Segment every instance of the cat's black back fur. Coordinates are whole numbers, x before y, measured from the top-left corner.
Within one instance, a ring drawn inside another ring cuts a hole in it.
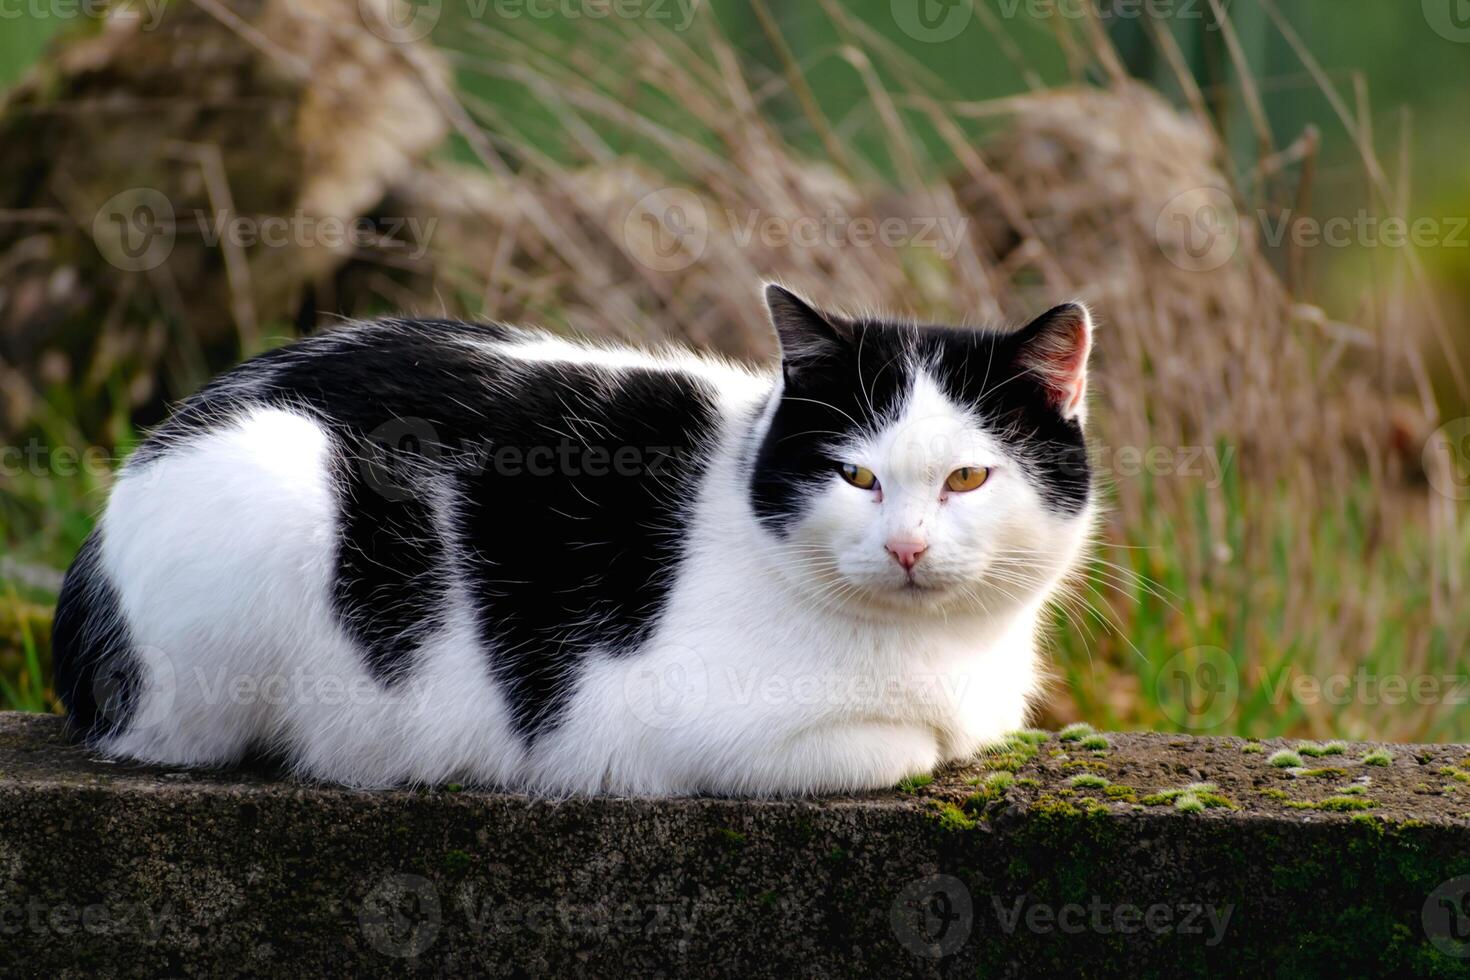
[[[598,366],[507,358],[493,344],[527,336],[509,327],[434,321],[387,321],[350,327],[264,354],[206,387],[140,448],[133,465],[154,458],[164,446],[210,430],[248,404],[290,407],[319,417],[333,435],[340,508],[333,601],[342,625],[363,648],[371,674],[389,686],[413,674],[418,644],[447,621],[455,569],[462,569],[492,671],[506,693],[517,728],[528,736],[555,722],[586,650],[635,647],[655,621],[680,560],[684,520],[718,427],[714,399],[706,381],[678,371],[638,367],[609,372]]]

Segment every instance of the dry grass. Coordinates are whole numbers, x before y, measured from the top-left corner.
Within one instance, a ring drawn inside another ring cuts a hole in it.
[[[1459,501],[1427,490],[1423,471],[1454,462],[1420,450],[1439,420],[1423,363],[1439,355],[1387,329],[1419,274],[1411,255],[1380,277],[1396,287],[1369,295],[1349,327],[1286,286],[1301,256],[1267,256],[1249,214],[1305,203],[1316,144],[1310,134],[1284,148],[1264,136],[1254,168],[1234,170],[1199,94],[1182,75],[1183,107],[1121,77],[1116,53],[1091,21],[1059,26],[1075,84],[988,103],[964,103],[833,1],[819,2],[841,42],[828,53],[861,80],[869,98],[856,119],[827,119],[790,58],[774,74],[747,67],[707,13],[683,34],[648,19],[590,21],[566,44],[526,23],[505,22],[515,35],[470,23],[447,56],[468,84],[452,89],[416,49],[403,49],[479,166],[435,165],[400,182],[375,212],[438,219],[428,256],[411,263],[360,257],[337,276],[344,308],[380,307],[488,316],[646,341],[674,338],[752,358],[772,353],[757,283],[777,277],[834,306],[891,310],[934,320],[1015,322],[1057,300],[1083,297],[1101,314],[1094,415],[1109,509],[1099,558],[1060,612],[1054,637],[1059,675],[1049,719],[1229,732],[1418,739],[1470,738],[1470,722],[1448,691],[1395,704],[1352,685],[1346,704],[1307,695],[1292,677],[1452,678],[1470,635],[1470,613],[1458,604],[1459,573],[1470,550]],[[816,214],[851,237],[855,218],[889,218],[904,230],[896,244],[795,245],[747,233],[763,223],[785,230]],[[549,132],[523,133],[494,103],[473,97],[477,78],[520,87],[541,103]],[[1189,254],[1203,214],[1223,195],[1239,245],[1207,270]],[[1362,164],[1386,214],[1402,214],[1401,198],[1365,139]],[[796,106],[798,124],[773,126],[771,105]],[[884,147],[876,159],[857,152],[857,129]],[[1152,451],[1153,464],[1135,474],[1128,453]],[[1248,82],[1234,95],[1255,115],[1257,96]],[[964,230],[950,243],[938,229]]]

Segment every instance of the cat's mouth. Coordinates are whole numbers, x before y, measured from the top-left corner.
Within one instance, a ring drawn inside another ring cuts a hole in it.
[[[876,601],[886,604],[895,604],[901,607],[919,605],[930,605],[952,592],[948,586],[910,576],[903,581],[871,589],[870,593]]]

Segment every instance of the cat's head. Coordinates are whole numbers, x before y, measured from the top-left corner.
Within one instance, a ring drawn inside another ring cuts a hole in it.
[[[951,607],[998,610],[1046,593],[1079,556],[1092,520],[1091,481],[1083,425],[1092,322],[1086,308],[1076,303],[1057,307],[1015,333],[915,324],[821,312],[781,286],[769,285],[765,294],[782,349],[781,385],[752,464],[751,497],[757,517],[781,544],[783,572],[836,602],[928,611]]]

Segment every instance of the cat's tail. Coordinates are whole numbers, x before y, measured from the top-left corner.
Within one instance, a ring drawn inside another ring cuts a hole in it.
[[[134,704],[140,675],[127,624],[114,587],[102,565],[100,531],[94,530],[87,538],[65,576],[56,610],[52,633],[52,651],[55,691],[65,706],[74,731],[88,743],[94,745],[124,730]]]

